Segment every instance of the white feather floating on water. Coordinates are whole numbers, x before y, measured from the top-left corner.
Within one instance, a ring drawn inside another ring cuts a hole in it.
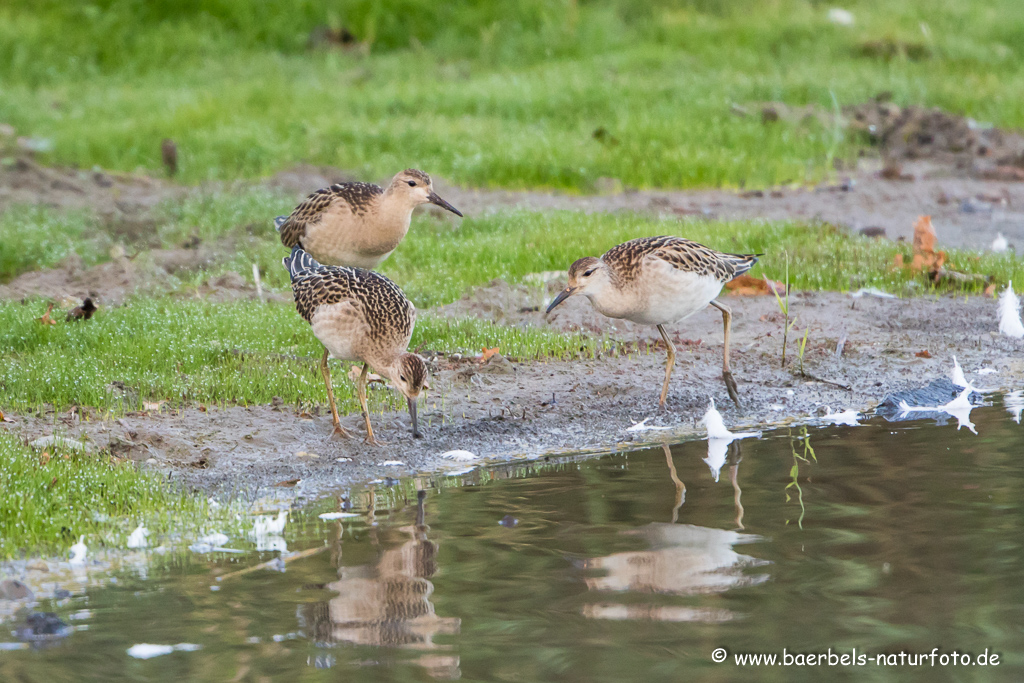
[[[287,545],[285,540],[281,535],[287,522],[288,510],[280,510],[275,518],[273,515],[261,515],[254,518],[253,527],[248,534],[254,539],[257,551],[278,551],[282,553],[287,552]]]
[[[658,430],[668,430],[672,427],[650,426],[646,424],[651,418],[649,417],[633,424],[624,431],[631,432],[647,431]]]
[[[1012,415],[1014,420],[1017,424],[1021,424],[1021,416],[1024,411],[1024,391],[1020,390],[1016,390],[1005,395],[1003,399],[1004,406],[1008,412]]]
[[[84,535],[82,535],[77,543],[71,546],[70,553],[69,563],[74,566],[80,566],[84,564],[88,553],[88,549],[84,542]]]
[[[1008,241],[1004,235],[1000,232],[999,232],[991,245],[991,251],[998,253],[1005,252],[1009,247]]]
[[[149,533],[148,529],[145,528],[144,524],[140,524],[130,535],[126,544],[128,549],[139,549],[148,547],[148,542],[147,538]]]
[[[973,390],[971,387],[966,387],[956,398],[944,405],[924,407],[920,406],[909,406],[906,401],[901,401],[899,405],[902,417],[911,412],[945,412],[958,420],[958,432],[962,427],[966,427],[977,436],[975,426],[970,420],[970,413],[976,406],[970,402],[969,397]]]
[[[858,420],[860,416],[860,412],[850,409],[841,411],[832,412],[830,407],[826,406],[826,414],[821,418],[824,422],[837,425],[858,426],[859,424]]]
[[[322,513],[318,515],[321,520],[333,520],[347,518],[358,517],[362,516],[358,513],[346,512],[330,512],[326,513]]]
[[[442,453],[439,457],[449,460],[461,462],[470,461],[478,459],[480,457],[467,450],[460,449],[456,449]]]
[[[172,653],[175,651],[195,651],[201,649],[201,645],[188,643],[181,643],[174,645],[168,645],[143,643],[134,645],[127,650],[127,654],[132,657],[138,659],[147,659]]]
[[[282,533],[287,522],[288,510],[280,510],[276,518],[271,515],[261,515],[254,518],[253,523],[253,527],[250,533],[253,536],[258,536],[272,534],[278,535]]]
[[[1013,290],[1011,280],[999,299],[999,315],[1000,321],[999,330],[1001,334],[1013,338],[1024,338],[1024,324],[1021,319],[1019,299]]]
[[[715,481],[719,480],[720,471],[726,461],[728,446],[732,441],[751,437],[761,437],[761,432],[753,432],[733,433],[728,430],[720,413],[716,408],[713,399],[711,399],[708,409],[701,421],[706,427],[708,435],[708,456],[703,460],[709,467]]]

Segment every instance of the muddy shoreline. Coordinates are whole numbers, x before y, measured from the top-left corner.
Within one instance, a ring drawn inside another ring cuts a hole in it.
[[[790,339],[788,367],[780,368],[782,318],[773,297],[727,297],[734,312],[733,367],[744,405],[738,409],[727,397],[721,378],[722,329],[720,316],[712,308],[671,329],[678,355],[666,412],[656,407],[666,358],[653,329],[601,318],[584,300],[571,299],[546,321],[540,313],[518,312],[515,288],[501,294],[525,324],[551,325],[559,329],[604,330],[631,350],[623,356],[580,361],[519,362],[500,359],[486,363],[436,357],[431,395],[419,406],[424,439],[412,440],[406,413],[373,414],[374,431],[388,444],[374,449],[358,439],[330,440],[330,419],[326,409],[313,416],[286,405],[181,410],[84,421],[64,415],[9,415],[16,422],[4,426],[31,440],[58,430],[214,495],[254,497],[281,483],[305,497],[392,477],[458,471],[476,465],[571,452],[608,452],[651,442],[704,437],[699,421],[713,397],[730,428],[766,428],[793,423],[822,424],[825,409],[868,411],[891,392],[919,386],[948,375],[955,354],[971,382],[988,392],[1024,388],[1024,342],[999,336],[995,300],[984,296],[889,299],[826,292],[794,294],[791,308],[798,321]],[[486,291],[452,305],[448,312],[471,315],[482,300],[490,300]],[[452,461],[440,455],[454,449],[468,450],[482,458],[471,462]],[[364,433],[360,415],[347,415],[342,424],[358,436]],[[799,372],[798,339],[809,328],[803,375]],[[643,419],[662,430],[628,431]]]

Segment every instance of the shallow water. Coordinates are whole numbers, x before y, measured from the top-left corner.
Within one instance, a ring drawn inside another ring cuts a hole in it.
[[[337,499],[291,515],[283,536],[262,545],[309,553],[274,568],[234,573],[278,556],[275,551],[156,558],[145,573],[121,572],[115,582],[74,597],[39,604],[76,628],[70,636],[42,647],[0,652],[0,681],[136,680],[141,681],[357,681],[446,679],[528,681],[646,681],[852,678],[878,680],[1019,680],[1024,674],[1021,646],[1024,627],[1024,429],[999,405],[975,409],[970,416],[979,434],[926,420],[893,424],[876,417],[860,427],[794,428],[731,444],[716,478],[706,442],[692,442],[577,461],[538,462],[469,473],[461,478],[423,478],[352,495],[354,517],[322,522],[317,514],[338,509]],[[876,653],[929,653],[938,646],[939,654],[995,652],[998,666],[906,666],[736,667],[734,653]],[[129,657],[128,648],[140,644],[196,644],[146,660]],[[729,650],[725,664],[711,661],[717,647]],[[227,545],[252,548],[241,539]]]

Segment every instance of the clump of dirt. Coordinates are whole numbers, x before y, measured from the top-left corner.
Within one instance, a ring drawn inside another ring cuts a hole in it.
[[[137,216],[148,211],[161,201],[185,195],[188,188],[149,177],[101,171],[41,166],[28,155],[15,157],[12,164],[0,165],[0,210],[14,203],[37,204],[70,209],[90,209],[106,220],[116,223],[120,221],[130,225]]]
[[[879,147],[886,159],[913,160],[927,159],[950,164],[971,175],[999,180],[1024,180],[1024,134],[979,124],[971,119],[935,108],[915,106],[900,107],[882,96],[865,103],[845,108],[844,112],[852,131],[862,133],[871,144]]]

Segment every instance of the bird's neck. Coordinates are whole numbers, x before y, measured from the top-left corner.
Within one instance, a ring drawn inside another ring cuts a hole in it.
[[[381,195],[373,215],[373,225],[371,230],[366,234],[364,247],[366,251],[383,254],[393,251],[398,245],[408,232],[411,221],[411,214],[414,207],[409,204],[408,199],[389,191]]]

